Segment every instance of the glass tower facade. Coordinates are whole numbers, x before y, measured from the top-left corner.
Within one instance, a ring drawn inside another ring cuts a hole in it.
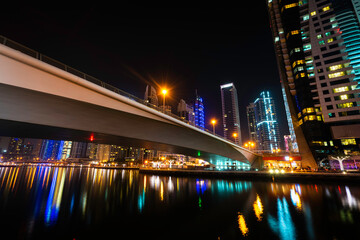
[[[359,42],[359,23],[354,3],[358,0],[305,0],[301,1],[289,0],[267,0],[268,9],[281,82],[288,118],[290,134],[294,133],[299,151],[302,156],[304,165],[316,168],[317,162],[324,159],[340,150],[349,155],[355,155],[359,153],[360,134],[360,104],[358,80],[359,76],[359,52],[358,48]]]
[[[203,129],[205,128],[205,120],[204,107],[203,100],[200,96],[196,95],[194,111],[195,111],[195,125],[200,128]]]
[[[280,137],[279,130],[276,113],[274,101],[269,92],[265,91],[260,94],[260,97],[255,100],[253,105],[255,110],[253,110],[255,118],[257,143],[257,149],[262,150],[267,150],[273,152],[280,148]]]
[[[237,91],[233,83],[228,83],[230,84],[225,84],[220,86],[221,91],[222,107],[222,114],[223,122],[224,136],[225,138],[235,142],[237,144],[242,145],[241,133],[240,128],[240,120],[239,115],[238,104]]]

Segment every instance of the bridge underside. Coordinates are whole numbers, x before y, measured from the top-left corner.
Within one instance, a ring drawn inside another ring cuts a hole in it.
[[[207,160],[217,158],[221,159],[228,158],[249,164],[248,158],[238,150],[224,142],[187,127],[160,121],[125,112],[49,94],[4,84],[0,84],[0,135],[34,138],[55,139],[89,142],[90,135],[94,134],[95,142],[118,145],[140,147],[182,154],[197,157]]]

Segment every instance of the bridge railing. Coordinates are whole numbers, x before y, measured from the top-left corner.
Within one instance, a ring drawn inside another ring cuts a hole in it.
[[[25,46],[12,40],[0,35],[0,43],[15,50],[17,50],[25,54],[55,67],[63,70],[81,78],[100,86],[127,98],[142,104],[146,106],[168,115],[178,120],[180,120],[190,125],[197,127],[192,123],[172,113],[164,111],[163,108],[152,104],[145,100],[139,98],[120,89],[102,81],[94,77],[73,68],[63,63],[53,59],[36,51]],[[224,137],[214,133],[204,128],[198,128],[216,136],[224,139]],[[229,141],[231,140],[225,139]]]

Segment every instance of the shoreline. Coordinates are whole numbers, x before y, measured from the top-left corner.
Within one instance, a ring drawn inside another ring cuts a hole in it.
[[[260,181],[283,182],[309,182],[314,181],[324,183],[328,182],[331,183],[337,182],[359,184],[360,182],[360,172],[346,172],[345,174],[341,172],[336,173],[318,172],[300,172],[270,173],[267,171],[221,171],[211,170],[167,169],[157,169],[136,167],[112,166],[96,166],[74,165],[57,165],[48,167],[72,168],[80,168],[85,167],[85,168],[108,169],[131,170],[138,170],[142,174],[166,176],[184,177],[201,178],[211,178],[224,179],[241,180]],[[30,165],[1,164],[0,167],[30,167],[38,164]]]
[[[249,180],[253,181],[260,180],[264,181],[283,182],[291,182],[295,181],[308,182],[312,181],[323,182],[338,182],[360,183],[360,173],[337,173],[315,172],[288,172],[284,173],[272,174],[266,171],[220,171],[198,170],[189,170],[167,169],[153,169],[139,168],[139,173],[155,175],[162,175],[182,177],[189,177],[212,178],[230,179],[243,180]]]

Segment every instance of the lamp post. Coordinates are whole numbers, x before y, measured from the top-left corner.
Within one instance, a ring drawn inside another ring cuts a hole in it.
[[[167,89],[162,89],[162,91],[161,91],[163,95],[163,110],[165,114],[165,97],[168,91]]]
[[[217,120],[213,119],[212,118],[211,123],[213,127],[213,133],[215,136],[215,127],[216,121]]]
[[[233,133],[234,141],[236,145],[236,139],[238,135],[237,133]]]
[[[249,149],[250,151],[252,147],[253,149],[255,147],[255,143],[251,141],[249,141],[245,143],[244,146],[244,147]]]

